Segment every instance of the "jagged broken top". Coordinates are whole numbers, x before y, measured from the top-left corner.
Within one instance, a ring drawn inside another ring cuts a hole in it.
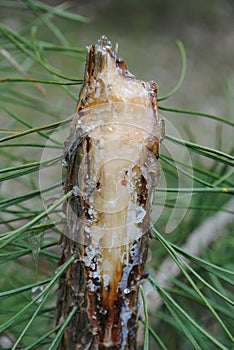
[[[82,109],[92,107],[98,104],[105,104],[118,102],[129,103],[143,106],[152,110],[156,121],[158,121],[157,104],[157,85],[154,81],[146,82],[136,79],[128,70],[125,61],[121,58],[117,58],[117,45],[113,51],[111,42],[103,35],[98,41],[96,45],[92,45],[88,47],[88,51],[83,85],[81,90],[76,112],[78,112]]]

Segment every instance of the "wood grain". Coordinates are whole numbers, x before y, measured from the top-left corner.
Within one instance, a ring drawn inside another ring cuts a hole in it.
[[[136,349],[137,312],[139,285],[145,276],[145,266],[150,236],[150,213],[155,187],[159,179],[158,151],[160,140],[160,129],[157,104],[157,85],[153,82],[145,82],[138,80],[129,72],[123,59],[118,59],[116,50],[112,50],[111,44],[104,35],[97,44],[89,47],[87,57],[84,80],[72,124],[70,134],[65,143],[64,154],[64,162],[67,166],[67,173],[64,182],[64,193],[73,190],[73,195],[64,205],[66,220],[64,231],[61,239],[62,253],[60,264],[62,264],[72,255],[77,257],[61,278],[59,284],[57,310],[58,312],[57,323],[62,324],[75,304],[77,311],[64,333],[59,346],[59,350],[100,349]]]

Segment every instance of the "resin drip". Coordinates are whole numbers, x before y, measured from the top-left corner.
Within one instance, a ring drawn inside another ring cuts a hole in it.
[[[41,248],[43,237],[43,233],[38,233],[40,234],[34,234],[29,237],[29,242],[32,252],[35,268],[35,282],[39,281],[38,280],[38,269],[39,259],[39,255]],[[43,290],[43,286],[39,285],[32,288],[31,293],[32,299],[35,299]],[[43,299],[43,295],[36,300],[37,303],[40,303]]]

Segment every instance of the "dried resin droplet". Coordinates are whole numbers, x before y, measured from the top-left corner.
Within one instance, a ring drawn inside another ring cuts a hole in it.
[[[36,303],[41,303],[43,299],[43,295],[42,295],[38,298],[37,298],[39,294],[43,291],[43,286],[39,285],[40,286],[36,286],[32,288],[31,292],[32,294],[31,293],[32,300],[36,299],[37,297]]]

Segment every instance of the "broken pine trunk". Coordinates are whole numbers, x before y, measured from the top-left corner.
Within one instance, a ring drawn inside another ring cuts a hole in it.
[[[62,256],[60,262],[62,264],[73,255],[74,260],[61,278],[59,285],[57,309],[57,324],[62,325],[75,305],[76,310],[60,341],[59,350],[100,349],[137,349],[136,340],[139,284],[145,276],[144,267],[146,261],[150,234],[150,211],[153,201],[154,189],[159,177],[158,150],[160,139],[160,130],[156,97],[157,93],[157,85],[153,82],[147,83],[136,79],[128,70],[124,61],[116,57],[116,50],[112,52],[111,43],[103,36],[97,44],[88,48],[87,59],[83,86],[81,90],[77,107],[72,123],[70,134],[65,143],[64,162],[67,168],[67,174],[64,184],[65,193],[72,190],[73,194],[64,205],[66,220],[62,241]]]

